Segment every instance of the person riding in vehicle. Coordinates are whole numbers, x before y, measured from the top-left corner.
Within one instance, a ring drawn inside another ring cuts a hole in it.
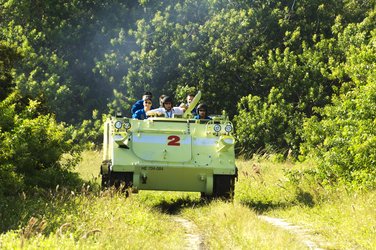
[[[202,103],[197,106],[197,115],[193,118],[198,119],[207,119],[211,120],[212,118],[207,115],[208,111],[207,106],[205,103]]]
[[[158,109],[153,109],[145,113],[149,116],[156,114],[159,115],[165,115],[165,117],[170,118],[174,118],[175,115],[183,115],[185,110],[180,107],[173,107],[173,101],[171,97],[169,96],[165,96],[162,102],[163,107],[157,108]]]
[[[152,102],[151,98],[147,97],[146,97],[143,102],[143,107],[145,108],[137,110],[132,116],[132,118],[141,119],[139,120],[147,119],[148,117],[146,113],[147,113],[147,111],[151,110]]]
[[[142,99],[141,99],[135,102],[132,106],[131,111],[132,115],[138,110],[143,109],[144,107],[143,103],[146,98],[148,98],[152,99],[152,93],[148,91],[147,91],[143,93]]]

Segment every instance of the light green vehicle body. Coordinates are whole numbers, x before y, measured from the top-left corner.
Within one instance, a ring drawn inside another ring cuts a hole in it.
[[[115,185],[124,182],[126,186],[130,186],[135,190],[156,190],[201,192],[202,195],[229,198],[233,197],[234,184],[237,173],[237,169],[235,165],[234,139],[232,135],[233,127],[231,122],[224,116],[215,117],[211,120],[197,120],[184,116],[189,116],[191,110],[187,110],[182,118],[162,118],[154,117],[143,120],[132,119],[123,117],[113,117],[106,122],[104,126],[103,162],[101,166],[102,185],[107,186]],[[198,102],[200,95],[195,97],[193,105]]]

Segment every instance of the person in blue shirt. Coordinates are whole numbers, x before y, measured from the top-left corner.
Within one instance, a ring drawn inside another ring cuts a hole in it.
[[[143,103],[144,103],[145,98],[149,98],[152,99],[152,93],[148,91],[146,91],[143,96],[141,100],[136,101],[135,104],[132,105],[131,111],[132,115],[138,110],[143,109],[144,107]]]
[[[139,120],[147,119],[148,117],[146,113],[147,112],[150,110],[151,110],[152,105],[152,101],[151,98],[148,97],[147,96],[143,102],[143,108],[136,111],[132,116],[132,118],[141,119]]]
[[[207,119],[211,120],[212,118],[207,115],[208,112],[207,105],[203,103],[202,103],[197,106],[197,115],[193,118],[198,119]]]

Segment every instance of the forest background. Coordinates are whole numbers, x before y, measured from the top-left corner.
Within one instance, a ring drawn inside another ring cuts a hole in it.
[[[282,160],[286,158],[302,161],[309,159],[314,161],[316,168],[304,174],[311,174],[321,186],[343,184],[352,189],[373,189],[376,184],[376,0],[353,0],[225,1],[217,0],[115,1],[78,0],[70,1],[26,1],[0,0],[0,198],[25,191],[79,183],[78,177],[69,171],[78,163],[82,148],[99,146],[101,142],[101,126],[106,116],[121,108],[125,115],[129,115],[130,107],[147,90],[153,92],[155,104],[160,94],[171,94],[177,102],[183,101],[186,94],[200,90],[212,113],[221,113],[224,109],[236,126],[237,154],[250,159],[254,154],[275,153]]]

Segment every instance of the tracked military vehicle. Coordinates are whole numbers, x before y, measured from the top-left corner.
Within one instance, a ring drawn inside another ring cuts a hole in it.
[[[102,176],[102,187],[108,187],[112,186],[130,188],[134,191],[143,190],[156,190],[200,192],[203,197],[216,197],[230,199],[234,196],[234,187],[237,174],[235,163],[233,125],[224,115],[213,116],[211,120],[197,120],[192,118],[191,111],[199,101],[201,96],[200,91],[195,97],[190,106],[180,118],[150,117],[144,120],[140,120],[117,116],[108,119],[104,126],[103,160],[100,171]]]

